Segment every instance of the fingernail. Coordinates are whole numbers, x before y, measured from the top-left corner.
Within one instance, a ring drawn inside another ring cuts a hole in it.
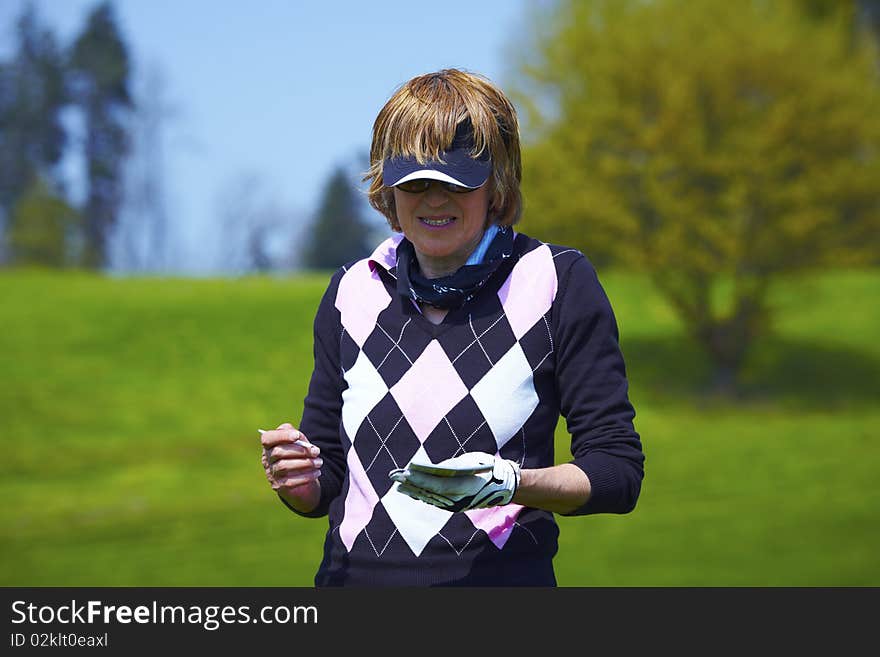
[[[323,464],[323,459],[319,458],[315,458],[314,460],[313,458],[313,465],[316,467],[320,468]]]
[[[316,456],[320,453],[320,449],[314,446],[311,446],[309,451],[311,455]]]

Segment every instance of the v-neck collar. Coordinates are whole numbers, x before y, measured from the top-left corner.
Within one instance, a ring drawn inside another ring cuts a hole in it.
[[[414,324],[420,329],[431,337],[435,339],[445,332],[454,325],[450,320],[454,318],[454,314],[463,310],[461,309],[450,309],[439,324],[435,324],[426,317],[415,301],[410,298],[399,294],[395,294],[400,309],[405,316],[412,318]]]
[[[373,272],[378,272],[384,283],[388,287],[392,297],[399,304],[398,308],[404,315],[413,319],[413,323],[434,340],[455,325],[454,321],[459,314],[469,312],[472,302],[468,302],[458,308],[450,309],[439,324],[435,324],[426,317],[413,299],[397,293],[397,247],[404,238],[404,234],[395,234],[378,245],[368,259],[368,265]],[[501,281],[496,281],[497,287],[501,286],[520,257],[518,242],[521,234],[514,232],[514,251],[502,270],[506,272]],[[489,285],[480,293],[485,293],[492,289],[496,289],[496,285]]]

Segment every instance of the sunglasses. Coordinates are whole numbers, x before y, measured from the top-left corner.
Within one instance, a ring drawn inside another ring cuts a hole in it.
[[[428,190],[431,184],[438,184],[444,191],[459,194],[472,192],[480,188],[472,188],[446,182],[429,179],[414,179],[397,185],[396,188],[409,193],[422,193]]]

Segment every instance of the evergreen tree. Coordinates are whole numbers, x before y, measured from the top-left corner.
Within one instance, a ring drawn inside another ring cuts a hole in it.
[[[304,263],[307,268],[318,269],[335,269],[350,261],[367,256],[370,252],[369,237],[370,230],[363,219],[363,205],[344,167],[337,167],[332,174],[324,190],[318,211],[313,222],[304,255]]]
[[[86,263],[93,267],[102,267],[106,264],[108,238],[116,223],[123,196],[123,164],[129,149],[129,140],[125,120],[126,115],[133,105],[129,91],[130,65],[128,50],[118,27],[113,8],[109,2],[103,2],[90,13],[85,26],[73,45],[70,55],[73,94],[84,115],[86,130],[85,147],[88,187],[87,199],[84,211],[86,226]]]
[[[52,32],[41,24],[33,4],[28,4],[17,22],[17,47],[11,61],[0,63],[0,227],[8,223],[13,210],[25,192],[44,178],[53,188],[62,189],[55,169],[66,147],[66,136],[61,121],[61,113],[67,101],[65,92],[63,59]]]

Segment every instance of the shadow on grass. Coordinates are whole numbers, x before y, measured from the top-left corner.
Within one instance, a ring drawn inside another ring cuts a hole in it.
[[[631,386],[636,392],[657,400],[692,403],[717,402],[739,404],[776,403],[795,408],[828,410],[866,406],[876,407],[880,398],[880,362],[874,356],[843,345],[790,340],[773,337],[766,339],[754,349],[743,372],[737,396],[728,398],[719,398],[712,389],[713,367],[696,346],[680,335],[664,338],[631,338],[622,344]]]

